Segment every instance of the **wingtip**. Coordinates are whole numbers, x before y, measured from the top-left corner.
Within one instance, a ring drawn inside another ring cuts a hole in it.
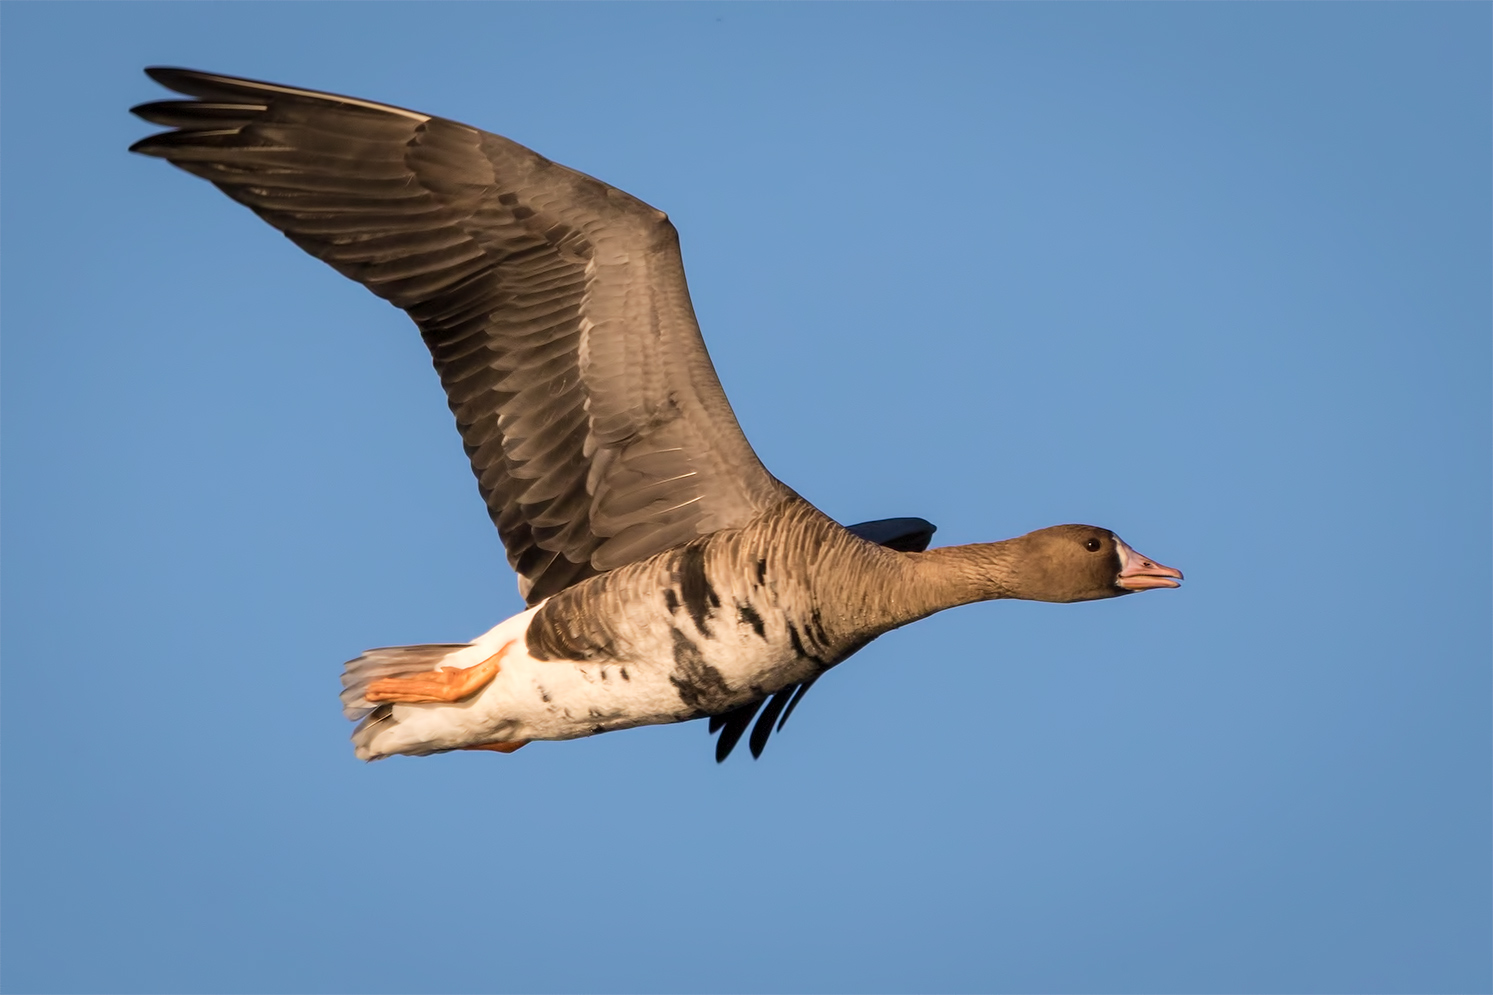
[[[162,102],[158,101],[151,101],[132,106],[128,111],[133,115],[152,124],[160,124],[162,123],[153,119],[154,109],[159,107]],[[142,142],[149,139],[141,139]],[[131,150],[135,150],[132,145]],[[137,141],[136,145],[141,144]]]
[[[152,80],[173,91],[204,101],[244,102],[246,98],[263,101],[266,97],[307,99],[365,108],[398,115],[421,121],[431,121],[431,115],[390,104],[379,103],[332,92],[287,86],[249,77],[241,77],[170,66],[150,66],[143,70]]]
[[[195,71],[177,67],[161,66],[148,66],[142,71],[153,81],[176,92],[187,92],[172,84],[184,75]],[[149,120],[149,109],[160,101],[147,101],[130,108],[130,113],[145,120]],[[136,142],[129,147],[128,151],[132,153],[151,154],[145,147],[155,136],[150,136]]]
[[[176,92],[189,93],[179,85],[195,78],[203,78],[211,75],[204,72],[183,67],[169,66],[147,66],[143,71],[153,81]]]

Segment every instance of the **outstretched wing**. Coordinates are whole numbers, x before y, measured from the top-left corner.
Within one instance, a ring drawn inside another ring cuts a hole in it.
[[[316,257],[411,315],[430,349],[484,499],[531,605],[582,579],[724,528],[743,525],[789,494],[761,465],[735,420],[701,338],[688,295],[676,231],[663,213],[604,183],[552,162],[507,139],[448,120],[363,100],[181,69],[148,69],[152,79],[194,100],[162,101],[133,108],[146,121],[172,128],[131,147],[211,181]]]
[[[816,677],[800,684],[789,685],[767,698],[751,702],[709,719],[709,733],[720,731],[715,750],[717,763],[727,759],[760,709],[760,714],[748,740],[753,759],[760,757],[771,734],[781,730],[803,697],[816,681]],[[867,522],[845,527],[851,532],[864,539],[901,552],[921,552],[927,548],[936,529],[933,524],[920,518],[899,518]]]

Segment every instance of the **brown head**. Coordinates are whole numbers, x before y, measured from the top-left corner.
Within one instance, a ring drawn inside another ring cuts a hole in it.
[[[1068,524],[1037,530],[1003,544],[1011,547],[1011,596],[1022,599],[1064,603],[1108,598],[1155,588],[1176,588],[1183,576],[1180,571],[1160,564],[1136,552],[1109,530],[1088,525]]]

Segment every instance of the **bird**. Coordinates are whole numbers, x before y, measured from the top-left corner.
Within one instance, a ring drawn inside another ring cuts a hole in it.
[[[409,315],[429,350],[490,516],[527,607],[472,641],[371,649],[344,665],[341,699],[358,759],[471,750],[511,753],[533,741],[569,740],[639,726],[706,719],[723,761],[753,723],[748,747],[756,758],[819,677],[884,633],[955,606],[1001,598],[1076,603],[1180,586],[1183,573],[1139,554],[1107,528],[1061,524],[998,542],[929,548],[935,526],[919,517],[840,525],[767,471],[742,432],[715,372],[692,309],[676,230],[664,211],[505,138],[449,119],[364,99],[181,68],[151,67],[147,76],[185,98],[144,103],[131,112],[165,129],[130,146],[213,183],[312,255]]]

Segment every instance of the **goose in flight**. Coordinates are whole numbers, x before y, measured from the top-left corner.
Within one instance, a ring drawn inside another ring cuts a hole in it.
[[[212,182],[311,254],[409,314],[425,341],[527,608],[472,642],[372,649],[346,665],[342,699],[360,759],[474,749],[510,752],[533,740],[565,740],[623,728],[708,717],[723,760],[756,717],[749,744],[755,756],[818,677],[883,633],[952,606],[1005,597],[1071,603],[1177,586],[1183,574],[1140,555],[1106,528],[1062,524],[1001,542],[927,549],[934,527],[921,519],[895,519],[842,528],[765,470],[738,425],[704,346],[688,293],[676,231],[666,215],[628,194],[504,138],[443,118],[360,99],[184,69],[151,68],[150,78],[187,98],[135,106],[135,115],[168,129],[131,147]]]

